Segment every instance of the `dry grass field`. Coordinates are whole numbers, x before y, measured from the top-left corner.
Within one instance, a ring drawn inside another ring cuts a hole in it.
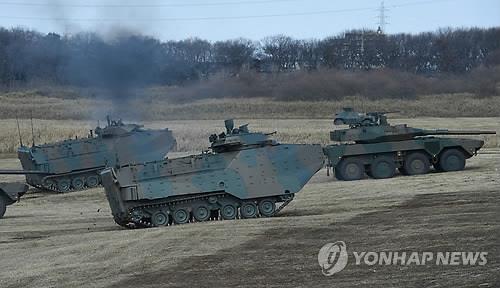
[[[130,95],[117,96],[112,102],[103,91],[83,91],[66,88],[53,88],[49,89],[38,89],[16,92],[0,92],[0,119],[13,119],[17,117],[29,120],[31,113],[36,119],[75,120],[103,120],[107,114],[118,115],[127,119],[150,120],[189,120],[198,119],[202,120],[226,118],[277,119],[324,119],[332,117],[333,113],[340,110],[344,107],[353,107],[360,111],[399,111],[400,117],[500,117],[500,96],[482,97],[472,94],[462,93],[452,94],[422,95],[412,99],[386,99],[372,100],[357,96],[346,97],[339,101],[280,101],[263,98],[236,98],[206,99],[181,103],[171,100],[168,90],[154,89],[137,91]]]
[[[329,131],[335,128],[331,119],[236,119],[236,120],[236,125],[249,123],[251,130],[269,132],[277,132],[275,138],[284,143],[319,143],[324,145],[329,143]],[[148,128],[163,128],[167,127],[173,131],[178,143],[177,151],[188,152],[195,151],[199,152],[207,148],[209,144],[208,140],[209,134],[224,132],[224,124],[222,119],[218,120],[179,120],[157,121],[140,121]],[[79,120],[52,120],[34,119],[35,142],[39,144],[77,137],[87,137],[90,129],[94,129],[97,125],[97,121]],[[423,117],[419,118],[390,118],[391,123],[398,124],[406,123],[410,126],[429,129],[441,129],[446,128],[452,130],[466,129],[471,130],[492,130],[500,132],[500,118],[496,117],[482,118],[444,118]],[[15,119],[0,119],[0,153],[15,153],[19,143],[19,139],[16,121]],[[32,139],[30,121],[25,119],[20,121],[21,133],[25,145],[30,145]],[[500,135],[495,135],[472,136],[486,141],[485,147],[500,147]],[[101,126],[105,125],[101,121]]]
[[[336,181],[323,170],[316,175],[278,217],[188,224],[155,229],[125,230],[114,224],[102,188],[64,194],[49,193],[31,189],[20,202],[8,207],[5,218],[0,221],[0,287],[194,287],[290,287],[500,287],[500,151],[497,136],[486,139],[489,147],[469,160],[465,171],[378,180],[369,179],[353,182]],[[486,251],[488,262],[485,266],[399,266],[356,266],[352,257],[345,270],[330,277],[323,276],[317,261],[317,253],[325,243],[345,240],[349,251]],[[328,143],[328,131],[332,128],[330,119],[260,119],[237,121],[250,124],[251,129],[277,132],[276,138],[283,142]],[[207,135],[224,130],[221,120],[193,121],[146,121],[146,127],[168,127],[174,130],[181,151],[199,151],[208,145]],[[392,121],[427,128],[476,129],[491,129],[499,131],[500,118],[464,118],[448,119],[428,118],[398,119]],[[43,127],[42,142],[77,135],[84,136],[95,122],[75,121],[36,120],[36,128]],[[4,134],[10,135],[0,141],[7,151],[16,144],[15,120],[5,119],[0,122]],[[0,169],[19,168],[18,160],[7,155],[0,162]],[[1,181],[23,180],[18,176],[0,176]],[[29,125],[24,124],[24,130],[29,130]],[[31,137],[26,133],[26,141]]]

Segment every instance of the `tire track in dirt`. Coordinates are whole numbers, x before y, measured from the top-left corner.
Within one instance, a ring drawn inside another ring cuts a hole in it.
[[[239,246],[222,250],[213,255],[193,256],[181,261],[174,269],[162,270],[153,273],[137,274],[113,285],[110,287],[158,287],[163,285],[171,287],[226,287],[241,286],[264,287],[292,286],[297,287],[351,287],[355,286],[384,287],[392,286],[403,287],[500,287],[500,252],[498,241],[500,237],[500,190],[459,193],[447,193],[418,195],[408,201],[385,210],[361,214],[345,222],[331,223],[322,228],[294,227],[285,227],[269,229]],[[351,251],[415,251],[419,252],[474,251],[488,251],[488,264],[484,266],[437,266],[433,265],[415,266],[379,266],[355,265]],[[343,271],[330,277],[323,276],[317,261],[317,253],[324,244],[339,240],[345,241],[348,247],[349,263]]]

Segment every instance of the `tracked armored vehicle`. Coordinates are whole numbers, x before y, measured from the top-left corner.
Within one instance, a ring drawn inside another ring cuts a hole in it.
[[[104,169],[101,173],[104,188],[116,223],[125,227],[147,227],[222,219],[265,217],[273,216],[286,206],[317,171],[323,167],[324,156],[321,145],[292,144],[280,144],[269,138],[269,134],[250,132],[246,125],[235,128],[232,120],[226,120],[226,133],[211,135],[209,139],[211,143],[210,150],[197,155]]]
[[[475,155],[484,144],[483,140],[465,138],[435,137],[439,135],[464,135],[495,134],[495,131],[452,131],[444,129],[432,130],[413,128],[406,125],[390,125],[384,112],[374,112],[364,114],[359,112],[360,118],[343,121],[336,118],[336,123],[349,123],[349,129],[341,129],[330,132],[330,139],[338,143],[323,148],[328,159],[327,167],[334,170],[336,178],[340,180],[358,180],[363,178],[365,174],[373,178],[388,178],[393,177],[398,169],[404,175],[412,175],[429,173],[432,164],[436,170],[444,172],[463,170],[467,159]],[[346,111],[352,113],[352,108]]]
[[[154,130],[144,129],[142,125],[130,124],[124,124],[121,120],[115,121],[108,118],[107,126],[103,128],[98,127],[90,133],[88,138],[66,140],[54,143],[41,145],[35,145],[31,147],[21,146],[18,150],[18,156],[21,162],[23,170],[17,171],[0,171],[1,174],[25,174],[27,183],[32,186],[60,192],[67,192],[73,190],[79,190],[96,187],[101,183],[99,172],[106,167],[115,165],[118,161],[122,163],[143,163],[163,158],[177,143],[169,129]]]
[[[19,201],[20,197],[25,194],[28,189],[27,185],[23,183],[0,183],[0,220],[4,216],[7,206],[11,205],[18,201]]]

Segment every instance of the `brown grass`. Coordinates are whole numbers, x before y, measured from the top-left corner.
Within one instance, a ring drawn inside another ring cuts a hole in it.
[[[400,111],[399,115],[407,117],[500,117],[500,96],[485,98],[477,98],[470,94],[447,94],[420,96],[414,100],[392,99],[371,100],[361,97],[348,97],[338,101],[278,101],[261,98],[241,99],[230,98],[222,99],[207,99],[186,103],[177,103],[171,101],[168,88],[157,88],[154,93],[149,90],[138,92],[140,96],[115,101],[107,100],[97,100],[93,97],[75,97],[73,90],[67,89],[68,98],[63,98],[61,91],[43,90],[35,90],[0,94],[0,119],[12,119],[16,117],[28,119],[32,113],[34,118],[40,119],[103,120],[108,113],[131,120],[179,120],[236,118],[259,119],[288,119],[292,118],[309,119],[323,119],[330,118],[337,111],[344,107],[353,107],[362,111]]]
[[[334,127],[330,119],[236,119],[237,124],[249,123],[252,131],[277,132],[273,137],[283,143],[319,143],[325,145],[329,143],[329,133]],[[149,121],[143,122],[147,128],[163,128],[167,127],[173,131],[178,143],[177,151],[188,152],[199,152],[206,149],[209,145],[208,138],[210,134],[224,132],[223,120],[183,120],[161,121]],[[76,137],[86,137],[90,129],[95,128],[97,122],[84,120],[52,120],[34,119],[35,143],[46,143]],[[442,128],[455,129],[495,130],[500,133],[500,118],[437,118],[425,117],[423,118],[394,118],[390,121],[395,124],[407,123],[411,126],[432,129]],[[16,119],[2,119],[0,123],[0,153],[14,153],[19,145]],[[22,137],[25,144],[31,144],[31,129],[29,120],[21,120]],[[486,147],[499,147],[499,135],[471,136],[486,140]]]
[[[79,97],[75,91],[69,88],[61,89],[46,89],[0,94],[0,120],[0,153],[14,153],[19,145],[19,140],[15,117],[19,117],[24,144],[30,144],[32,136],[29,118],[34,115],[35,143],[47,143],[75,137],[86,137],[91,129],[96,128],[99,118],[103,126],[106,113],[122,117],[125,121],[144,123],[151,128],[162,128],[167,127],[173,130],[177,139],[179,151],[201,151],[208,146],[208,135],[223,131],[222,119],[235,118],[241,123],[250,123],[253,130],[269,132],[278,131],[276,138],[283,142],[294,143],[329,143],[329,132],[333,127],[330,119],[334,112],[344,107],[353,107],[361,111],[401,111],[389,116],[400,118],[392,122],[399,123],[408,123],[412,126],[426,128],[473,129],[483,129],[494,130],[500,127],[500,113],[500,97],[475,98],[468,94],[432,95],[419,97],[415,100],[387,99],[374,101],[359,97],[348,97],[341,101],[274,101],[261,98],[243,99],[208,99],[182,104],[169,102],[168,91],[157,88],[139,100],[132,98],[115,106],[111,100],[96,100],[95,96],[103,91],[83,91],[85,97]],[[495,147],[499,145],[498,136],[479,136],[486,139],[488,147]],[[463,118],[476,116],[491,118]],[[458,117],[462,118],[432,118],[435,117]],[[163,90],[166,94],[159,93]]]

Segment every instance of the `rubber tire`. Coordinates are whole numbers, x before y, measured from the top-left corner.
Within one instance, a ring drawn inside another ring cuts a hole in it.
[[[200,222],[209,220],[211,215],[211,211],[207,206],[203,205],[198,205],[193,211],[193,216],[196,221]],[[207,214],[203,214],[201,213],[204,208],[206,213]],[[199,210],[200,209],[202,210]]]
[[[430,169],[430,161],[429,157],[425,154],[420,152],[414,152],[407,155],[404,160],[403,167],[403,171],[406,173],[403,175],[420,175],[429,173]],[[422,165],[422,166],[420,170],[415,170],[413,166],[411,164],[415,161],[420,161]]]
[[[256,204],[252,202],[246,202],[242,204],[240,208],[240,213],[241,217],[246,219],[249,218],[254,218],[257,216],[258,212],[258,208]]]
[[[377,157],[371,164],[369,170],[370,168],[370,175],[375,179],[383,179],[390,178],[394,177],[396,169],[396,166],[392,158],[381,156],[383,157]],[[388,171],[382,171],[380,166],[378,165],[386,165],[386,170]]]
[[[158,212],[153,213],[151,217],[151,222],[155,227],[166,226],[167,226],[169,222],[169,215],[161,211],[156,211]]]
[[[261,201],[260,201],[258,205],[260,215],[263,217],[269,217],[273,216],[276,210],[276,206],[275,201],[274,201],[270,199],[265,199]]]
[[[5,214],[7,206],[7,203],[5,197],[2,195],[0,195],[0,219],[3,218],[3,217]]]
[[[360,160],[353,158],[346,158],[341,160],[338,164],[335,169],[338,170],[339,176],[342,178],[338,180],[341,180],[346,181],[350,181],[359,180],[363,178],[365,169],[363,165]],[[350,174],[352,175],[347,174],[347,168],[350,168],[354,166],[351,165],[356,165],[353,167],[358,167],[358,171],[353,171],[356,173]]]
[[[459,171],[464,169],[466,160],[463,152],[457,149],[448,149],[441,153],[439,157],[439,166],[441,167],[442,171],[448,172],[449,171]],[[455,163],[449,163],[449,161],[455,161]]]
[[[87,187],[92,188],[97,187],[99,184],[100,183],[99,176],[95,175],[91,175],[91,176],[86,177],[85,182],[87,185]]]
[[[220,210],[221,217],[225,220],[231,220],[236,218],[237,214],[237,209],[235,205],[231,204],[225,204]],[[229,209],[233,210],[232,211],[232,213],[228,213]]]
[[[72,187],[76,190],[80,190],[84,188],[85,186],[85,181],[84,177],[76,177],[72,179],[71,183]],[[76,184],[78,185],[75,185]]]
[[[172,215],[173,221],[176,224],[185,224],[189,222],[190,216],[189,212],[184,208],[177,208]],[[178,212],[179,213],[183,213],[180,211],[184,211],[185,215],[185,218],[179,218]]]

